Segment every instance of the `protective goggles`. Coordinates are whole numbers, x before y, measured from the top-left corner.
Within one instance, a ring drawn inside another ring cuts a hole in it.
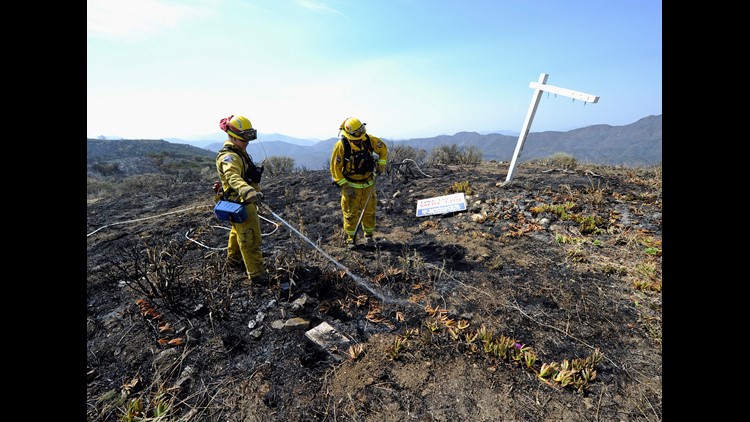
[[[348,134],[354,137],[360,137],[366,133],[366,129],[365,127],[366,123],[362,123],[362,125],[357,129],[351,132],[347,131]]]
[[[245,142],[248,142],[257,139],[257,130],[253,128],[248,129],[243,131],[239,131],[229,124],[227,127],[229,131],[236,135],[240,136]]]

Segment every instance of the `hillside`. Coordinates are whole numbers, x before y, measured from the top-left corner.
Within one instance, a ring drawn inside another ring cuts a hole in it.
[[[635,166],[658,165],[662,160],[662,115],[645,117],[631,124],[621,126],[595,125],[564,132],[550,131],[529,133],[522,153],[518,160],[519,163],[549,156],[559,151],[574,156],[579,162],[595,164]],[[402,145],[425,150],[428,154],[433,148],[454,144],[461,148],[476,148],[482,152],[485,160],[511,161],[519,137],[499,134],[482,134],[467,131],[450,135],[402,140],[383,139],[391,145]],[[260,136],[260,143],[251,143],[248,150],[257,162],[274,155],[293,158],[300,167],[313,170],[325,170],[336,137],[308,145],[284,141],[285,136],[274,134]],[[224,138],[219,136],[214,143],[204,147],[215,152],[220,149]],[[372,127],[372,134],[378,135],[377,129]]]
[[[211,186],[216,178],[212,161],[197,163],[191,157],[150,175],[90,172],[87,212],[86,404],[82,403],[89,421],[117,421],[124,415],[153,417],[157,411],[182,421],[513,421],[662,421],[662,215],[661,166],[635,168],[586,164],[563,168],[546,159],[520,163],[512,183],[501,186],[509,164],[489,161],[469,166],[440,165],[419,167],[390,163],[387,173],[378,179],[378,241],[350,251],[344,248],[338,190],[332,187],[326,170],[263,176],[263,251],[272,282],[245,288],[236,281],[244,275],[223,266],[228,227],[214,218]],[[417,200],[464,191],[467,211],[423,217],[414,215]],[[340,348],[324,350],[304,334],[326,322],[348,341]]]
[[[215,162],[216,153],[197,147],[179,144],[174,144],[161,140],[113,140],[87,139],[87,175],[116,176],[120,178],[138,174],[145,174],[174,173],[181,169],[185,172],[192,169],[205,168]]]

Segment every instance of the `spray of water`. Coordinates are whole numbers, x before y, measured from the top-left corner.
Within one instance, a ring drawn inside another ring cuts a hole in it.
[[[390,298],[376,291],[362,278],[354,274],[345,266],[337,261],[312,241],[293,227],[270,209],[266,204],[260,204],[260,206],[267,210],[271,215],[287,227],[293,232],[298,235],[340,269],[344,271],[348,275],[359,285],[367,290],[374,296],[382,302],[389,304],[409,304],[409,302]]]

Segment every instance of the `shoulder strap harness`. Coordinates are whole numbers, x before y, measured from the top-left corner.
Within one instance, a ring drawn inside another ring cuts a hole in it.
[[[239,156],[243,164],[243,179],[249,183],[253,182],[256,183],[260,183],[261,177],[264,170],[263,164],[259,167],[255,165],[250,154],[245,153],[248,159],[247,161],[248,167],[245,169],[245,160],[243,157],[242,151],[236,149],[231,146],[224,146],[219,152],[218,154],[227,153],[233,153]],[[233,188],[229,187],[230,188],[222,193],[222,200],[226,200],[230,192],[234,190]]]
[[[357,159],[362,160],[362,157],[355,154],[354,161],[352,161],[352,156],[350,142],[346,137],[342,136],[341,138],[344,149],[344,154],[343,159],[345,163],[343,167],[344,176],[348,176],[352,174],[362,174],[374,170],[374,160],[372,156],[374,151],[371,144],[369,134],[365,134],[365,138],[363,142],[364,151],[366,151],[367,156],[363,158],[370,158],[364,163],[364,167],[361,163],[357,163]],[[351,166],[345,164],[350,162]],[[361,154],[361,150],[358,154]]]

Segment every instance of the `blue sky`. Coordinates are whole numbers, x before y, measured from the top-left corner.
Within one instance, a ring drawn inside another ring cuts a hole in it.
[[[338,136],[339,123],[353,115],[366,122],[369,133],[392,140],[435,136],[463,131],[488,132],[521,130],[535,90],[528,86],[544,73],[549,74],[546,84],[599,96],[598,104],[585,103],[564,96],[544,93],[529,131],[565,131],[596,124],[627,125],[649,115],[662,115],[662,3],[657,0],[366,0],[87,0],[87,137],[116,136],[133,139],[181,138],[192,141],[219,131],[219,120],[232,114],[247,116],[260,134],[278,133],[299,138],[326,139]]]

